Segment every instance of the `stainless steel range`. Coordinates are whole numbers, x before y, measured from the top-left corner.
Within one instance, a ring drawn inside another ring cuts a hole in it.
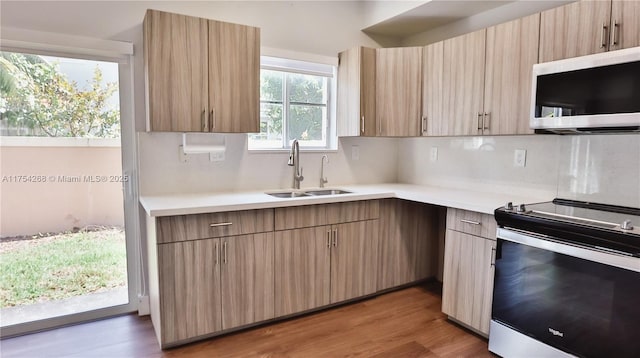
[[[640,209],[567,200],[557,199],[551,202],[514,206],[510,203],[494,211],[498,225],[494,288],[489,343],[489,350],[504,357],[640,357]]]

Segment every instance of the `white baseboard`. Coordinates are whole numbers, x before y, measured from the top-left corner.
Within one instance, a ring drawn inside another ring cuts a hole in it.
[[[150,305],[149,296],[139,296],[138,299],[138,312],[139,316],[143,316],[151,314],[150,313]]]

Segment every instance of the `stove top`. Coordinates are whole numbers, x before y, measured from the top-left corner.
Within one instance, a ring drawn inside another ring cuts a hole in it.
[[[500,227],[506,227],[551,236],[555,239],[617,251],[629,255],[640,257],[640,209],[603,204],[561,199],[555,199],[549,202],[513,205],[509,203],[503,207],[496,209],[494,213],[497,222]]]

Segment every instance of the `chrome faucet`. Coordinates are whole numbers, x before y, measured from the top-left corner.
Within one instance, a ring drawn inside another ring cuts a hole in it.
[[[324,175],[324,167],[325,159],[327,164],[329,163],[329,160],[327,155],[323,155],[321,159],[321,164],[320,183],[320,188],[324,188],[324,183],[325,185],[328,181],[326,177]]]
[[[293,177],[293,189],[300,189],[300,182],[304,180],[302,173],[302,169],[299,164],[299,144],[296,138],[292,143],[291,150],[288,162],[288,166],[294,166]]]

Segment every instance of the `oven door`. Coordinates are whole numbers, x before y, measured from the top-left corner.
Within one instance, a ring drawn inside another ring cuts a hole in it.
[[[531,234],[502,229],[498,229],[492,314],[493,321],[552,347],[577,356],[592,357],[640,357],[640,259],[621,255],[574,246]]]

